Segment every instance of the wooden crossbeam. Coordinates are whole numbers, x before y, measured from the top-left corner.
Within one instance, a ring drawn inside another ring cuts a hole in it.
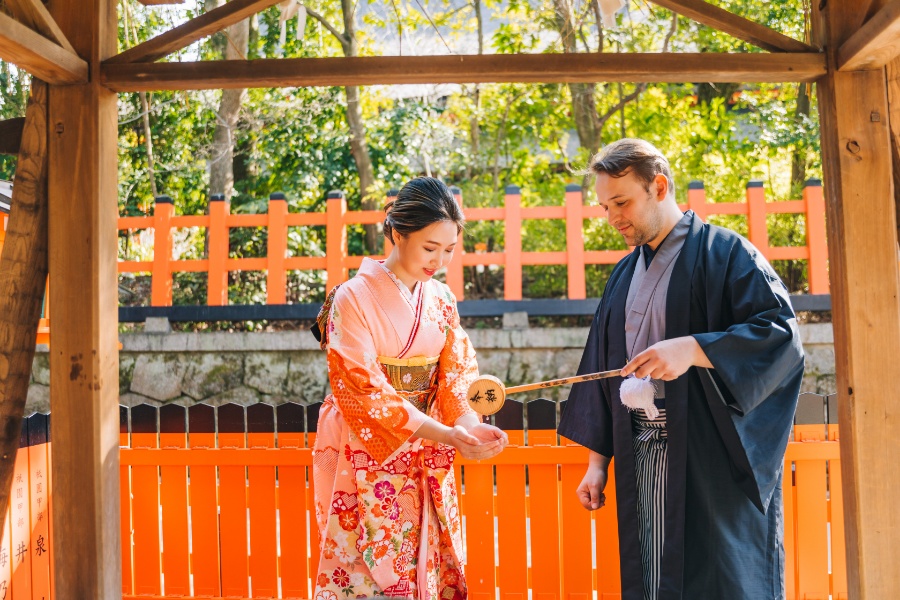
[[[820,54],[727,54],[707,53],[685,54],[607,54],[479,55],[265,59],[246,61],[217,61],[123,64],[104,62],[101,69],[101,83],[118,92],[133,91],[280,87],[440,83],[520,82],[587,82],[610,81],[633,82],[768,82],[813,81],[826,73],[825,58]]]
[[[74,54],[74,49],[44,5],[40,0],[6,0],[6,5],[18,20]]]
[[[8,16],[0,12],[0,59],[13,63],[47,83],[61,84],[85,83],[88,79],[88,64],[73,52],[63,48]]]
[[[284,0],[231,0],[225,4],[201,15],[177,27],[110,58],[106,63],[137,63],[152,62],[181,49],[200,39],[213,34],[278,3]]]
[[[767,27],[720,8],[703,0],[651,0],[656,4],[695,21],[747,42],[763,49],[773,52],[810,52],[815,51],[811,46],[777,32]]]
[[[893,0],[882,8],[847,40],[841,46],[838,51],[837,59],[838,71],[870,70],[883,67],[894,58],[900,55],[900,0]]]

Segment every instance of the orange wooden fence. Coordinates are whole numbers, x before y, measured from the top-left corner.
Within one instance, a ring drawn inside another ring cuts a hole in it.
[[[0,599],[7,600],[14,598],[21,600],[48,600],[53,597],[51,546],[52,537],[50,511],[52,492],[50,488],[50,465],[49,420],[46,415],[36,414],[24,420],[16,459],[8,509],[0,542]]]
[[[206,272],[208,276],[208,305],[227,305],[227,275],[232,270],[267,271],[267,304],[286,303],[286,273],[292,270],[326,270],[328,289],[346,280],[349,269],[357,269],[363,257],[347,255],[347,225],[380,223],[385,215],[380,211],[348,211],[342,192],[330,192],[325,212],[289,213],[284,194],[272,194],[267,214],[231,214],[228,203],[220,196],[211,199],[208,215],[177,216],[171,199],[164,196],[157,199],[154,215],[146,217],[119,217],[119,230],[154,229],[153,261],[119,261],[119,273],[151,273],[151,305],[167,306],[172,304],[172,274],[176,272]],[[447,270],[447,283],[459,299],[464,299],[463,266],[504,265],[504,300],[522,300],[522,267],[528,265],[567,265],[568,297],[572,299],[586,298],[585,265],[616,264],[627,252],[619,250],[585,250],[584,219],[596,219],[605,217],[602,207],[583,205],[580,186],[567,186],[564,206],[522,206],[519,188],[510,185],[507,189],[503,208],[466,208],[467,221],[504,221],[505,240],[503,252],[456,253]],[[743,202],[707,203],[702,183],[692,182],[689,186],[687,204],[681,207],[693,209],[703,219],[713,215],[746,215],[748,223],[749,239],[770,260],[800,259],[808,261],[810,294],[827,294],[829,290],[825,230],[825,210],[821,183],[813,180],[804,189],[802,200],[767,203],[761,182],[750,182]],[[523,220],[566,220],[566,250],[555,252],[522,252],[522,228]],[[769,245],[767,215],[777,213],[802,214],[806,220],[807,243],[803,246],[775,247]],[[258,258],[229,258],[229,229],[241,227],[267,227],[267,256]],[[209,244],[207,258],[195,260],[172,259],[172,228],[207,228]],[[301,226],[322,226],[326,228],[325,256],[288,256],[288,228]],[[457,199],[462,204],[461,192],[454,188]]]
[[[234,405],[155,408],[143,405],[130,410],[131,434],[127,428],[128,415],[123,411],[122,463],[123,591],[125,598],[200,596],[250,598],[310,598],[319,552],[313,505],[312,447],[319,406],[287,404],[275,408],[259,404],[246,408]],[[493,600],[499,590],[501,600],[552,599],[589,600],[595,591],[599,600],[620,598],[620,587],[614,493],[609,494],[606,508],[591,514],[580,507],[574,492],[584,472],[587,450],[558,439],[555,432],[557,405],[540,399],[524,406],[511,400],[496,420],[510,435],[511,446],[495,459],[481,463],[457,461],[467,554],[470,597],[474,600]],[[841,477],[836,425],[828,425],[823,396],[802,396],[795,435],[786,455],[784,483],[787,598],[794,600],[846,600],[847,582],[843,540]]]

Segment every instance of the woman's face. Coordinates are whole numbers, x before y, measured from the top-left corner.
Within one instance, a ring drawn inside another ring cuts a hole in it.
[[[451,221],[440,221],[405,236],[395,232],[394,239],[396,245],[386,264],[403,283],[412,289],[417,281],[426,282],[440,269],[449,263],[456,247],[458,235],[457,225]]]

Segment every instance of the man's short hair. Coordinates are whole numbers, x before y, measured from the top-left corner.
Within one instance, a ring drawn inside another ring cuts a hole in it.
[[[675,188],[670,166],[668,161],[658,148],[643,139],[625,138],[609,144],[592,157],[589,168],[594,175],[606,174],[617,179],[632,171],[648,187],[658,174],[664,175],[668,181],[669,195],[674,197]]]

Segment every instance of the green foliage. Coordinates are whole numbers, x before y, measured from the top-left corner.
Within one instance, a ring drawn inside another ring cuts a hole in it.
[[[523,206],[563,205],[565,185],[587,183],[582,173],[590,157],[578,144],[570,90],[567,85],[502,83],[459,86],[375,86],[362,89],[361,105],[378,196],[420,174],[431,174],[461,188],[465,207],[502,207],[505,185],[520,186]],[[599,82],[594,87],[604,145],[624,136],[645,138],[660,147],[673,164],[678,200],[686,202],[688,181],[702,180],[710,201],[727,202],[742,200],[749,179],[763,180],[767,196],[778,201],[800,197],[801,185],[790,179],[793,165],[807,178],[822,177],[815,94],[807,114],[798,113],[798,84],[711,85],[707,84],[623,84]],[[290,212],[323,211],[328,190],[344,190],[351,210],[360,209],[361,195],[342,88],[249,89],[233,136],[235,184],[232,213],[263,213],[272,192],[285,192]],[[150,127],[157,189],[175,200],[177,214],[203,214],[207,211],[209,166],[217,158],[212,146],[220,91],[148,93]],[[440,0],[412,4],[371,1],[356,5],[359,55],[473,53],[479,48],[474,3]],[[679,16],[672,31],[673,14],[650,3],[631,0],[612,28],[599,32],[588,0],[570,4],[580,52],[615,52],[659,52],[669,35],[669,52],[758,52],[753,46]],[[481,0],[485,51],[500,54],[562,52],[556,1]],[[154,207],[141,102],[137,94],[119,95],[119,214],[149,215]],[[281,25],[278,6],[253,18],[248,58],[342,56],[341,44],[323,24],[310,15],[298,36],[296,17]],[[205,10],[202,2],[172,8],[146,7],[124,0],[120,10],[120,48],[133,46]],[[762,3],[746,0],[720,0],[714,4],[802,40],[807,26],[804,0]],[[522,233],[524,251],[565,251],[564,221],[525,221]],[[526,297],[566,297],[564,267],[526,267],[522,289]],[[0,69],[0,118],[23,115],[29,78],[3,63]],[[504,222],[469,222],[464,240],[465,251],[505,251]],[[466,268],[466,297],[503,297],[503,267]],[[265,303],[265,273],[232,272],[229,279],[229,302]],[[324,273],[289,273],[288,296],[290,302],[320,302],[324,293]],[[288,232],[290,256],[324,256],[324,227],[299,227]],[[768,219],[771,245],[803,244],[803,217],[775,214]],[[603,220],[585,221],[584,236],[587,250],[623,250],[622,238]],[[230,234],[231,256],[265,256],[265,230],[235,229]],[[203,274],[176,274],[173,288],[176,303],[205,303],[206,283]],[[172,60],[218,59],[229,40],[219,33],[168,58]],[[146,261],[152,256],[147,232],[121,232],[120,257]],[[178,233],[175,258],[206,258],[206,232],[197,230]],[[123,303],[146,303],[150,288],[144,275],[119,277]],[[785,261],[774,265],[794,292],[807,289],[806,269],[803,261]],[[308,4],[338,30],[344,30],[340,4],[320,1]],[[588,295],[601,295],[611,266],[588,266]],[[364,228],[349,228],[350,254],[363,254]],[[714,217],[710,220],[747,233],[743,217]],[[0,177],[11,177],[15,157],[0,157]],[[615,110],[623,96],[637,92],[636,99]],[[588,181],[584,200],[594,201]]]

